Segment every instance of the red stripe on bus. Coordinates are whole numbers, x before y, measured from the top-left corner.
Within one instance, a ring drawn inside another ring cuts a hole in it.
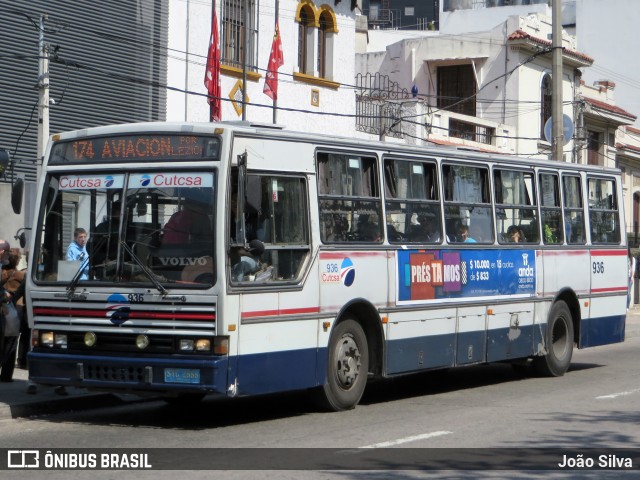
[[[319,313],[321,309],[318,307],[308,307],[304,308],[299,308],[276,310],[253,311],[249,312],[242,312],[242,318],[266,317],[271,316],[294,315],[298,314]]]
[[[387,251],[381,251],[379,252],[348,252],[340,253],[328,252],[324,252],[320,253],[320,260],[331,259],[343,259],[346,257],[376,257],[378,256],[387,257]]]
[[[592,250],[591,252],[591,256],[625,256],[628,254],[627,250]]]
[[[565,251],[559,250],[538,250],[538,253],[542,253],[545,256],[576,256],[589,255],[589,250],[569,250]]]
[[[622,292],[622,291],[626,292],[628,288],[629,287],[623,286],[625,287],[618,287],[598,288],[592,288],[591,291],[593,293],[614,292]]]
[[[211,313],[175,313],[153,312],[129,311],[129,319],[185,319],[203,321],[210,321],[215,320],[215,314]],[[48,315],[67,316],[104,318],[109,310],[64,309],[37,307],[33,309],[35,315]]]

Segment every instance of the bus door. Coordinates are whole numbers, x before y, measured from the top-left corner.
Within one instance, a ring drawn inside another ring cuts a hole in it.
[[[317,277],[308,276],[311,253],[307,177],[301,174],[248,171],[241,165],[237,172],[232,169],[232,191],[230,195],[230,269],[228,277],[232,288],[240,294],[239,309],[240,322],[238,336],[238,388],[240,394],[257,394],[306,388],[314,386],[318,343],[318,292]]]

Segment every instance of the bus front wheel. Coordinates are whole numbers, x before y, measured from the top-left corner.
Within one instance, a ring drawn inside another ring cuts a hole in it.
[[[367,382],[369,361],[367,338],[362,328],[358,322],[352,319],[346,319],[336,326],[331,336],[329,347],[326,378],[322,393],[324,406],[334,411],[341,411],[354,408],[361,398]]]
[[[534,365],[538,373],[545,376],[562,376],[568,370],[571,361],[574,343],[574,336],[573,323],[571,313],[567,305],[564,301],[557,301],[552,307],[549,313],[546,335],[546,348],[547,352],[544,356],[534,357]]]

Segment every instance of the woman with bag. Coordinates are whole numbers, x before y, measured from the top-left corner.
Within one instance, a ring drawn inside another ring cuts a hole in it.
[[[19,334],[20,332],[20,320],[17,311],[13,302],[13,295],[5,287],[5,281],[0,288],[0,301],[2,302],[0,306],[0,382],[11,382],[15,366],[16,354]],[[10,245],[6,240],[0,239],[0,268],[7,268],[9,264],[10,250]]]

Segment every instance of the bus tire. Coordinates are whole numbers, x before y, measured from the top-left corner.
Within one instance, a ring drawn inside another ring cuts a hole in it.
[[[567,305],[564,301],[557,301],[552,307],[549,313],[546,335],[546,347],[547,353],[543,356],[534,357],[534,365],[538,374],[545,376],[551,376],[555,377],[564,375],[570,366],[574,343],[574,335],[572,315]]]
[[[322,389],[323,406],[333,411],[342,411],[352,409],[357,405],[363,394],[367,382],[369,362],[368,345],[366,335],[358,322],[352,319],[346,319],[336,325],[330,339],[328,353],[326,377],[325,383]]]

